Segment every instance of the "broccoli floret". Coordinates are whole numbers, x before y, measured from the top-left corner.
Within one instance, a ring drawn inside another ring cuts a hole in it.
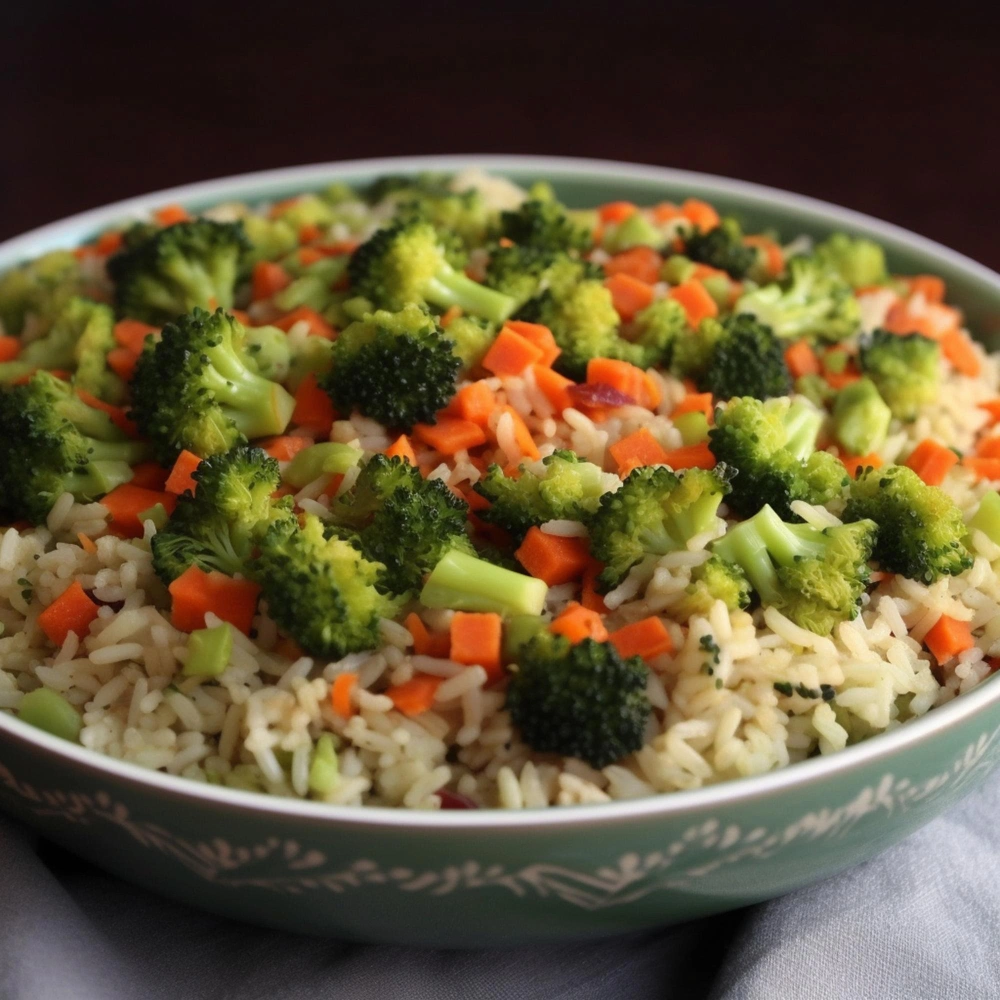
[[[351,652],[375,648],[382,643],[379,630],[380,619],[393,617],[397,609],[396,603],[379,592],[375,584],[382,567],[365,559],[353,545],[339,537],[326,537],[322,523],[315,515],[305,514],[301,529],[292,518],[273,523],[259,541],[260,552],[253,564],[253,576],[261,586],[270,617],[309,653],[338,659]]]
[[[331,322],[338,321],[341,317],[340,305],[346,296],[345,292],[335,288],[344,276],[348,265],[348,257],[341,255],[321,259],[310,265],[286,287],[273,297],[274,304],[278,309],[288,312],[304,306],[321,314]]]
[[[739,314],[721,321],[711,318],[703,320],[696,329],[677,341],[674,353],[673,371],[680,377],[692,378],[701,391],[710,391],[716,399],[724,400],[736,396],[751,396],[760,400],[787,395],[791,390],[791,377],[785,361],[783,347],[771,329],[748,314]]]
[[[454,394],[460,360],[453,351],[451,341],[443,334],[434,318],[412,303],[396,313],[377,311],[348,326],[333,343],[333,367],[320,384],[343,413],[354,409],[388,426],[408,430],[416,423],[434,423],[437,412],[447,404]]]
[[[572,220],[567,213],[565,207],[555,200],[526,200],[517,210],[501,212],[497,236],[511,241],[518,246],[553,252],[580,251],[588,249],[592,242],[590,232]]]
[[[689,259],[724,271],[737,280],[743,279],[754,266],[757,260],[755,248],[744,244],[742,228],[734,218],[724,218],[719,225],[706,232],[696,230],[686,238],[685,254]]]
[[[752,313],[763,323],[771,327],[776,335],[782,339],[809,336],[828,341],[838,341],[855,334],[860,322],[860,308],[851,288],[836,271],[831,270],[814,258],[796,257],[789,261],[787,279],[780,283],[772,283],[744,294],[736,303],[735,313]]]
[[[418,589],[424,578],[450,549],[456,549],[472,554],[474,550],[466,532],[468,506],[441,481],[424,479],[419,470],[402,458],[374,455],[364,467],[354,486],[335,501],[330,510],[331,521],[337,529],[346,529],[350,538],[368,560],[384,565],[378,576],[378,587],[392,593],[401,594]]]
[[[749,605],[751,597],[751,587],[741,566],[714,555],[693,570],[690,583],[680,601],[671,608],[671,613],[682,621],[694,615],[707,616],[716,602],[721,599],[730,611],[745,609]]]
[[[717,425],[709,433],[710,449],[718,460],[737,470],[728,504],[737,513],[750,517],[768,503],[785,519],[795,519],[789,506],[795,499],[816,505],[826,503],[839,494],[848,481],[843,465],[831,453],[814,451],[824,415],[805,399],[776,398],[764,402],[748,397],[737,397],[717,413]]]
[[[676,347],[682,340],[689,339],[687,318],[683,307],[675,299],[665,298],[656,301],[635,316],[628,338],[643,350],[643,357],[636,363],[643,368],[669,366]]]
[[[70,299],[84,291],[84,281],[79,262],[72,252],[59,250],[50,252],[10,270],[0,276],[0,322],[8,335],[18,335],[22,332],[27,316],[33,317],[36,332],[45,333]]]
[[[455,234],[463,250],[478,246],[484,242],[493,221],[493,213],[488,209],[480,192],[473,188],[462,192],[447,191],[441,192],[410,192],[403,190],[392,196],[398,205],[395,215],[397,220],[430,222],[437,230]]]
[[[96,500],[133,476],[131,465],[147,457],[148,449],[145,444],[128,440],[106,413],[84,404],[70,386],[47,372],[36,372],[27,383],[0,391],[0,505],[13,517],[26,519],[35,524],[43,523],[55,501],[65,492],[70,492],[80,501]]]
[[[475,317],[462,315],[452,319],[443,331],[444,337],[451,341],[453,353],[458,357],[461,365],[460,371],[466,373],[478,367],[496,336],[496,330],[494,325]]]
[[[297,248],[299,241],[297,231],[284,219],[269,219],[251,212],[241,220],[249,246],[242,258],[242,269],[248,274],[254,264],[261,260],[278,261]]]
[[[427,304],[443,309],[458,306],[465,312],[499,323],[510,316],[515,304],[510,297],[479,284],[454,269],[446,259],[446,249],[433,226],[421,221],[396,223],[378,231],[352,254],[348,269],[352,291],[384,309],[397,310],[411,304]]]
[[[730,528],[724,537],[712,544],[713,553],[740,566],[765,606],[775,607],[800,626],[821,635],[828,635],[837,623],[856,617],[870,576],[869,562],[878,530],[874,521],[866,520],[822,529],[806,524],[788,524],[782,521],[770,506],[764,506],[755,516]]]
[[[971,566],[973,560],[964,543],[966,531],[961,511],[946,493],[923,482],[916,473],[904,466],[890,466],[877,469],[868,469],[861,473],[852,485],[843,518],[847,522],[868,518],[878,524],[878,538],[873,557],[884,571],[900,574],[907,578],[929,583],[945,575],[958,575]]]
[[[293,518],[290,498],[276,503],[271,499],[281,480],[278,463],[257,447],[238,446],[231,451],[204,459],[192,474],[197,484],[194,495],[184,492],[168,522],[152,539],[153,566],[158,576],[168,584],[193,564],[207,572],[216,570],[231,576],[238,574],[249,576],[254,543],[273,522]]]
[[[550,251],[528,246],[513,245],[494,247],[487,266],[484,280],[487,285],[513,298],[518,309],[529,300],[551,289],[556,296],[564,295],[581,280],[603,278],[603,268],[560,251]]]
[[[842,447],[851,455],[862,456],[877,450],[885,442],[892,416],[889,406],[885,403],[871,379],[862,378],[846,386],[838,392],[833,411],[833,425],[835,436]]]
[[[316,226],[323,227],[329,225],[333,220],[333,213],[329,203],[314,193],[306,193],[282,202],[277,203],[272,209],[273,216],[286,222],[296,231],[305,226]]]
[[[855,288],[881,284],[888,280],[884,251],[881,246],[865,238],[852,238],[844,233],[835,233],[815,248],[815,256],[822,263],[839,274],[842,279]]]
[[[445,554],[434,568],[419,595],[419,602],[428,608],[445,608],[473,612],[494,612],[507,617],[518,615],[540,615],[544,607],[548,588],[544,581],[470,555],[453,547]]]
[[[521,648],[516,665],[512,665],[505,706],[524,741],[535,751],[579,758],[595,768],[605,767],[641,748],[652,709],[646,693],[648,669],[639,656],[622,659],[613,645],[588,639],[572,646],[563,636],[540,634]]]
[[[343,443],[327,441],[308,446],[297,452],[281,473],[285,482],[299,489],[323,476],[343,475],[362,458],[363,452],[359,449]]]
[[[796,393],[805,397],[819,409],[825,409],[836,397],[836,391],[821,375],[809,373],[798,377],[793,384]]]
[[[283,433],[294,409],[294,400],[282,386],[258,375],[242,324],[219,308],[213,315],[199,308],[166,325],[158,342],[148,340],[132,381],[133,401],[132,414],[144,436],[151,440],[159,461],[168,467],[185,448],[203,458],[224,452],[243,440]]]
[[[641,564],[651,571],[659,557],[685,548],[690,539],[712,528],[717,522],[716,511],[730,489],[725,467],[719,466],[714,470],[690,469],[679,476],[664,466],[643,466],[632,471],[619,490],[603,495],[598,509],[589,520],[591,554],[606,565],[598,577],[598,583],[605,592],[620,583],[634,566]]]
[[[602,247],[610,253],[615,254],[635,246],[647,246],[659,249],[663,247],[666,237],[664,231],[653,223],[642,212],[636,211],[619,224],[611,224],[605,225],[601,241]]]
[[[288,344],[291,355],[287,377],[282,380],[289,390],[294,393],[307,375],[312,374],[319,378],[331,370],[335,342],[319,336],[308,336],[303,339]]]
[[[922,407],[934,403],[938,397],[940,382],[940,363],[941,349],[939,343],[917,333],[898,335],[877,328],[869,337],[862,338],[859,348],[859,358],[861,369],[875,384],[894,416],[906,421],[914,419]]]
[[[134,246],[112,256],[107,265],[109,275],[115,284],[116,305],[122,315],[160,325],[198,307],[231,309],[241,255],[250,248],[241,223],[218,223],[203,218],[168,226]]]
[[[541,476],[522,468],[519,478],[508,478],[498,465],[491,465],[486,474],[474,487],[475,491],[491,502],[491,506],[479,513],[482,519],[507,531],[518,543],[531,527],[556,519],[585,520],[598,509],[602,494],[606,491],[605,475],[599,466],[583,461],[572,451],[560,450],[543,459],[544,472]]]
[[[425,171],[412,176],[398,175],[383,175],[367,187],[364,192],[365,199],[372,205],[379,204],[390,196],[395,199],[444,197],[451,193],[450,175],[441,172]]]

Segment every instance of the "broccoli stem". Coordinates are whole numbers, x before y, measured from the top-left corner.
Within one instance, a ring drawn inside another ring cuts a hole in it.
[[[992,490],[985,493],[976,512],[968,523],[968,529],[981,531],[996,544],[1000,544],[1000,494]]]
[[[505,569],[452,549],[440,560],[431,573],[420,595],[420,602],[427,607],[479,612],[495,612],[504,615],[539,615],[543,609],[548,588],[544,581]]]
[[[97,462],[112,463],[124,463],[132,465],[142,461],[149,457],[149,447],[145,442],[135,441],[120,441],[110,442],[95,440],[90,445],[89,456],[91,463]]]
[[[79,497],[97,497],[107,494],[116,487],[133,479],[133,471],[127,462],[111,460],[95,460],[89,462],[86,467],[67,476],[64,481],[64,489]]]
[[[804,461],[814,452],[817,438],[822,424],[823,416],[814,406],[804,400],[796,400],[790,407],[784,419],[788,437],[786,448],[797,460]]]
[[[871,379],[863,378],[841,390],[838,394],[833,413],[834,428],[837,439],[848,452],[854,455],[867,455],[881,446],[885,441],[892,416],[891,410],[883,400]]]
[[[511,297],[480,284],[463,275],[445,264],[427,284],[424,289],[424,295],[428,302],[445,309],[456,306],[472,314],[494,322],[502,322],[510,316],[516,303]]]
[[[294,398],[281,386],[253,373],[231,352],[224,350],[212,350],[209,355],[212,365],[205,369],[203,377],[204,387],[211,392],[240,432],[249,439],[282,433],[287,426],[295,406]]]
[[[306,448],[296,454],[284,470],[282,477],[284,481],[299,489],[323,475],[344,474],[363,457],[363,452],[346,444],[334,442],[324,442]]]

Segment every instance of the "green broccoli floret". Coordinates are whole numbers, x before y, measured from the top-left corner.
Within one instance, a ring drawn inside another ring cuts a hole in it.
[[[249,246],[243,256],[241,263],[243,271],[249,273],[255,263],[262,260],[277,261],[289,254],[297,248],[299,241],[296,229],[284,219],[270,219],[250,212],[241,220]]]
[[[278,292],[273,298],[274,305],[279,309],[288,312],[304,306],[321,314],[329,321],[337,323],[341,318],[340,306],[347,293],[335,288],[344,276],[348,266],[348,258],[344,255],[322,258],[310,265],[285,288]]]
[[[451,341],[453,353],[458,357],[461,364],[460,371],[464,373],[473,370],[479,366],[496,336],[496,329],[494,325],[475,317],[461,315],[451,320],[446,328],[442,330],[443,336]]]
[[[394,617],[398,604],[378,591],[376,583],[382,567],[365,559],[355,547],[342,538],[325,536],[323,523],[314,515],[306,514],[300,529],[294,519],[283,519],[272,524],[259,541],[259,554],[253,564],[253,576],[261,586],[270,617],[310,654],[338,659],[351,652],[376,648],[382,641],[379,629],[380,619]]]
[[[351,468],[358,464],[364,453],[359,449],[343,443],[324,441],[304,448],[296,453],[292,459],[283,469],[282,477],[285,482],[299,489],[323,476],[343,475]]]
[[[460,361],[434,318],[412,303],[398,312],[377,311],[352,324],[342,331],[334,343],[332,369],[320,383],[341,412],[358,411],[388,426],[408,430],[416,423],[434,423],[437,412],[447,404],[454,394]]]
[[[522,468],[519,478],[508,478],[498,465],[490,465],[486,474],[474,487],[476,492],[491,502],[491,506],[479,513],[482,519],[507,531],[518,543],[531,527],[556,519],[585,520],[596,511],[605,488],[605,475],[599,466],[583,461],[572,451],[560,450],[543,459],[544,475],[539,475]]]
[[[883,247],[865,238],[853,238],[844,233],[835,233],[815,248],[815,257],[824,265],[838,273],[840,277],[854,288],[858,288],[885,283],[888,279],[888,275]]]
[[[107,265],[108,273],[115,284],[116,305],[121,315],[160,325],[198,307],[231,309],[241,256],[250,248],[241,223],[218,223],[203,218],[164,227],[147,239],[111,257]]]
[[[337,530],[346,529],[348,536],[369,561],[382,564],[384,568],[378,575],[378,587],[392,593],[403,594],[417,589],[446,552],[455,549],[471,554],[475,552],[466,531],[468,505],[439,480],[424,479],[419,470],[404,459],[379,455],[372,456],[362,470],[355,484],[332,504],[329,517]]]
[[[519,246],[553,252],[580,251],[588,249],[592,242],[591,233],[570,218],[564,206],[553,200],[543,200],[528,199],[517,210],[501,212],[497,237],[507,239]]]
[[[282,381],[293,394],[307,375],[314,374],[318,379],[331,370],[335,342],[319,336],[308,336],[303,339],[288,345],[291,355],[287,376]]]
[[[385,309],[398,310],[410,304],[427,304],[443,309],[458,306],[465,312],[495,322],[501,322],[510,316],[515,304],[510,297],[479,284],[454,269],[446,259],[447,249],[433,226],[422,221],[396,223],[379,230],[355,251],[350,260],[348,270],[352,292]]]
[[[79,262],[71,251],[52,251],[12,269],[0,276],[0,322],[8,335],[18,335],[22,332],[27,316],[33,317],[35,328],[33,332],[45,333],[72,297],[83,293],[85,284]]]
[[[544,608],[548,587],[544,581],[453,548],[446,552],[432,571],[419,595],[419,602],[428,608],[444,608],[473,612],[494,612],[507,617],[519,615],[540,615]]]
[[[178,500],[177,505],[166,526],[158,531],[151,541],[154,571],[167,585],[194,564],[206,572],[216,570],[231,576],[238,574],[249,576],[254,543],[273,522],[294,518],[290,498],[275,503],[271,498],[282,482],[278,464],[258,447],[238,446],[230,451],[204,459],[192,474],[197,484],[195,493],[185,492]]]
[[[839,341],[851,336],[857,331],[860,321],[860,308],[851,288],[836,271],[831,270],[814,258],[794,257],[788,262],[788,276],[783,282],[769,284],[744,294],[737,302],[734,311],[738,313],[752,313],[781,339],[809,336],[828,341]]]
[[[917,333],[898,335],[877,328],[869,337],[862,338],[859,348],[859,360],[862,371],[874,382],[895,417],[904,420],[913,420],[922,408],[937,401],[940,385],[940,363],[941,349],[939,343]]]
[[[964,543],[966,531],[961,511],[946,493],[923,482],[916,473],[903,465],[862,471],[852,485],[843,518],[848,523],[869,518],[878,525],[878,538],[873,557],[883,570],[916,580],[929,583],[945,575],[958,575],[971,566],[973,560]]]
[[[306,193],[276,204],[272,209],[272,215],[276,218],[287,222],[296,232],[304,226],[315,226],[324,227],[329,225],[333,220],[333,214],[330,203],[314,193]]]
[[[880,448],[886,439],[892,416],[891,410],[870,378],[861,378],[840,390],[837,395],[833,411],[833,423],[834,433],[841,446],[851,455],[860,456],[866,455]]]
[[[148,449],[145,444],[128,440],[106,413],[84,404],[70,386],[47,372],[36,372],[26,384],[0,390],[0,504],[13,518],[24,518],[35,524],[42,524],[56,500],[65,492],[70,492],[80,501],[94,501],[133,477],[131,465],[147,457]]]
[[[369,185],[363,192],[365,200],[372,205],[376,205],[391,197],[395,200],[401,199],[446,197],[451,191],[451,175],[442,172],[424,171],[414,175],[383,175]]]
[[[132,381],[133,415],[143,435],[151,441],[159,461],[169,467],[182,449],[204,457],[219,454],[244,440],[283,433],[294,409],[294,400],[282,386],[259,375],[242,324],[221,309],[212,314],[197,308],[164,327],[159,342],[148,340]]]
[[[518,309],[530,299],[551,289],[556,296],[564,295],[581,280],[603,278],[603,268],[561,251],[544,250],[529,246],[514,245],[494,247],[487,266],[484,280],[487,285],[513,298]]]
[[[787,395],[791,390],[791,377],[785,361],[783,347],[771,329],[748,314],[732,315],[721,321],[711,318],[703,320],[696,330],[677,340],[674,352],[673,371],[680,377],[693,378],[700,391],[710,391],[716,399],[723,400],[736,396],[751,396],[760,400]]]
[[[663,247],[666,239],[665,233],[640,211],[636,211],[618,224],[608,224],[604,226],[601,242],[602,248],[614,255],[635,246],[647,246],[659,249]],[[594,227],[589,227],[587,232],[592,232]]]
[[[396,220],[429,222],[438,230],[455,234],[464,249],[480,246],[485,240],[494,220],[494,213],[489,210],[480,192],[474,189],[458,192],[450,190],[423,190],[411,187],[399,189],[390,196],[397,206],[395,214]]]
[[[848,482],[844,467],[832,454],[814,450],[824,415],[805,399],[792,400],[785,397],[762,401],[747,397],[736,397],[717,413],[716,426],[709,432],[710,448],[717,459],[737,471],[727,503],[738,515],[751,516],[768,503],[784,518],[795,519],[789,505],[797,499],[813,504],[823,504],[837,496]]]
[[[629,332],[629,339],[643,350],[643,357],[635,362],[641,368],[660,367],[665,368],[669,366],[677,345],[683,340],[689,339],[687,318],[683,307],[675,299],[665,298],[656,301],[636,315]]]
[[[565,637],[542,633],[529,641],[519,652],[518,662],[510,667],[511,677],[506,696],[506,707],[524,742],[536,751],[578,758],[596,768],[606,767],[642,747],[652,708],[646,693],[648,669],[639,656],[622,659],[613,645],[588,639],[572,646]]]
[[[725,536],[712,544],[713,553],[740,566],[765,606],[775,607],[801,627],[821,635],[828,635],[837,623],[856,617],[870,576],[869,562],[878,530],[873,520],[859,520],[854,523],[821,529],[807,524],[786,524],[770,506],[764,506],[755,516],[729,528]]]
[[[685,241],[685,255],[691,260],[725,271],[734,279],[741,280],[756,265],[757,255],[754,248],[744,243],[742,230],[738,222],[732,218],[724,218],[719,225],[705,232],[696,229]]]
[[[725,466],[717,466],[715,470],[690,469],[679,476],[665,466],[643,466],[632,471],[619,490],[603,495],[598,509],[589,520],[591,554],[605,564],[597,582],[604,591],[614,588],[625,578],[633,567],[641,564],[650,571],[661,556],[686,548],[690,539],[710,529],[717,522],[716,511],[730,489]]]
[[[671,614],[684,621],[693,615],[707,616],[716,602],[721,599],[730,611],[745,609],[749,605],[751,597],[751,587],[741,566],[714,555],[693,570],[690,583],[680,601],[671,607]]]

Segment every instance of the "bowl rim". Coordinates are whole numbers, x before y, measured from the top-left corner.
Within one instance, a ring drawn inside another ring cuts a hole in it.
[[[840,778],[926,742],[986,712],[1000,700],[1000,683],[988,678],[976,688],[902,726],[825,757],[815,757],[778,770],[701,787],[642,798],[556,808],[421,811],[381,806],[342,806],[239,790],[203,783],[106,756],[38,730],[6,712],[0,712],[0,734],[99,775],[162,792],[170,797],[332,826],[398,827],[428,831],[524,829],[615,823],[644,819],[667,819],[763,799],[812,783]],[[496,173],[536,171],[542,177],[633,180],[682,186],[695,194],[731,196],[765,209],[779,204],[827,225],[863,230],[881,240],[930,256],[984,282],[1000,297],[1000,275],[969,257],[894,224],[819,199],[760,184],[695,171],[601,159],[536,155],[453,154],[392,157],[328,162],[245,173],[163,189],[78,213],[0,242],[0,267],[8,267],[29,255],[59,246],[78,244],[111,223],[146,214],[169,200],[201,205],[242,198],[261,200],[358,174],[430,170],[453,171],[476,166]]]

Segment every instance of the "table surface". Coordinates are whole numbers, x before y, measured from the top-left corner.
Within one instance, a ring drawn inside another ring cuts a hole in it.
[[[605,157],[668,165],[739,177],[824,198],[902,224],[1000,269],[1000,246],[989,223],[1000,215],[995,114],[1000,101],[995,4],[925,19],[914,6],[804,11],[800,4],[749,5],[632,3],[531,5],[517,0],[489,9],[457,3],[379,4],[356,9],[330,4],[285,9],[228,2],[201,5],[107,0],[99,4],[37,0],[6,12],[4,58],[0,62],[0,111],[4,140],[0,166],[0,239],[82,209],[161,187],[244,171],[317,161],[410,153],[527,152]]]

